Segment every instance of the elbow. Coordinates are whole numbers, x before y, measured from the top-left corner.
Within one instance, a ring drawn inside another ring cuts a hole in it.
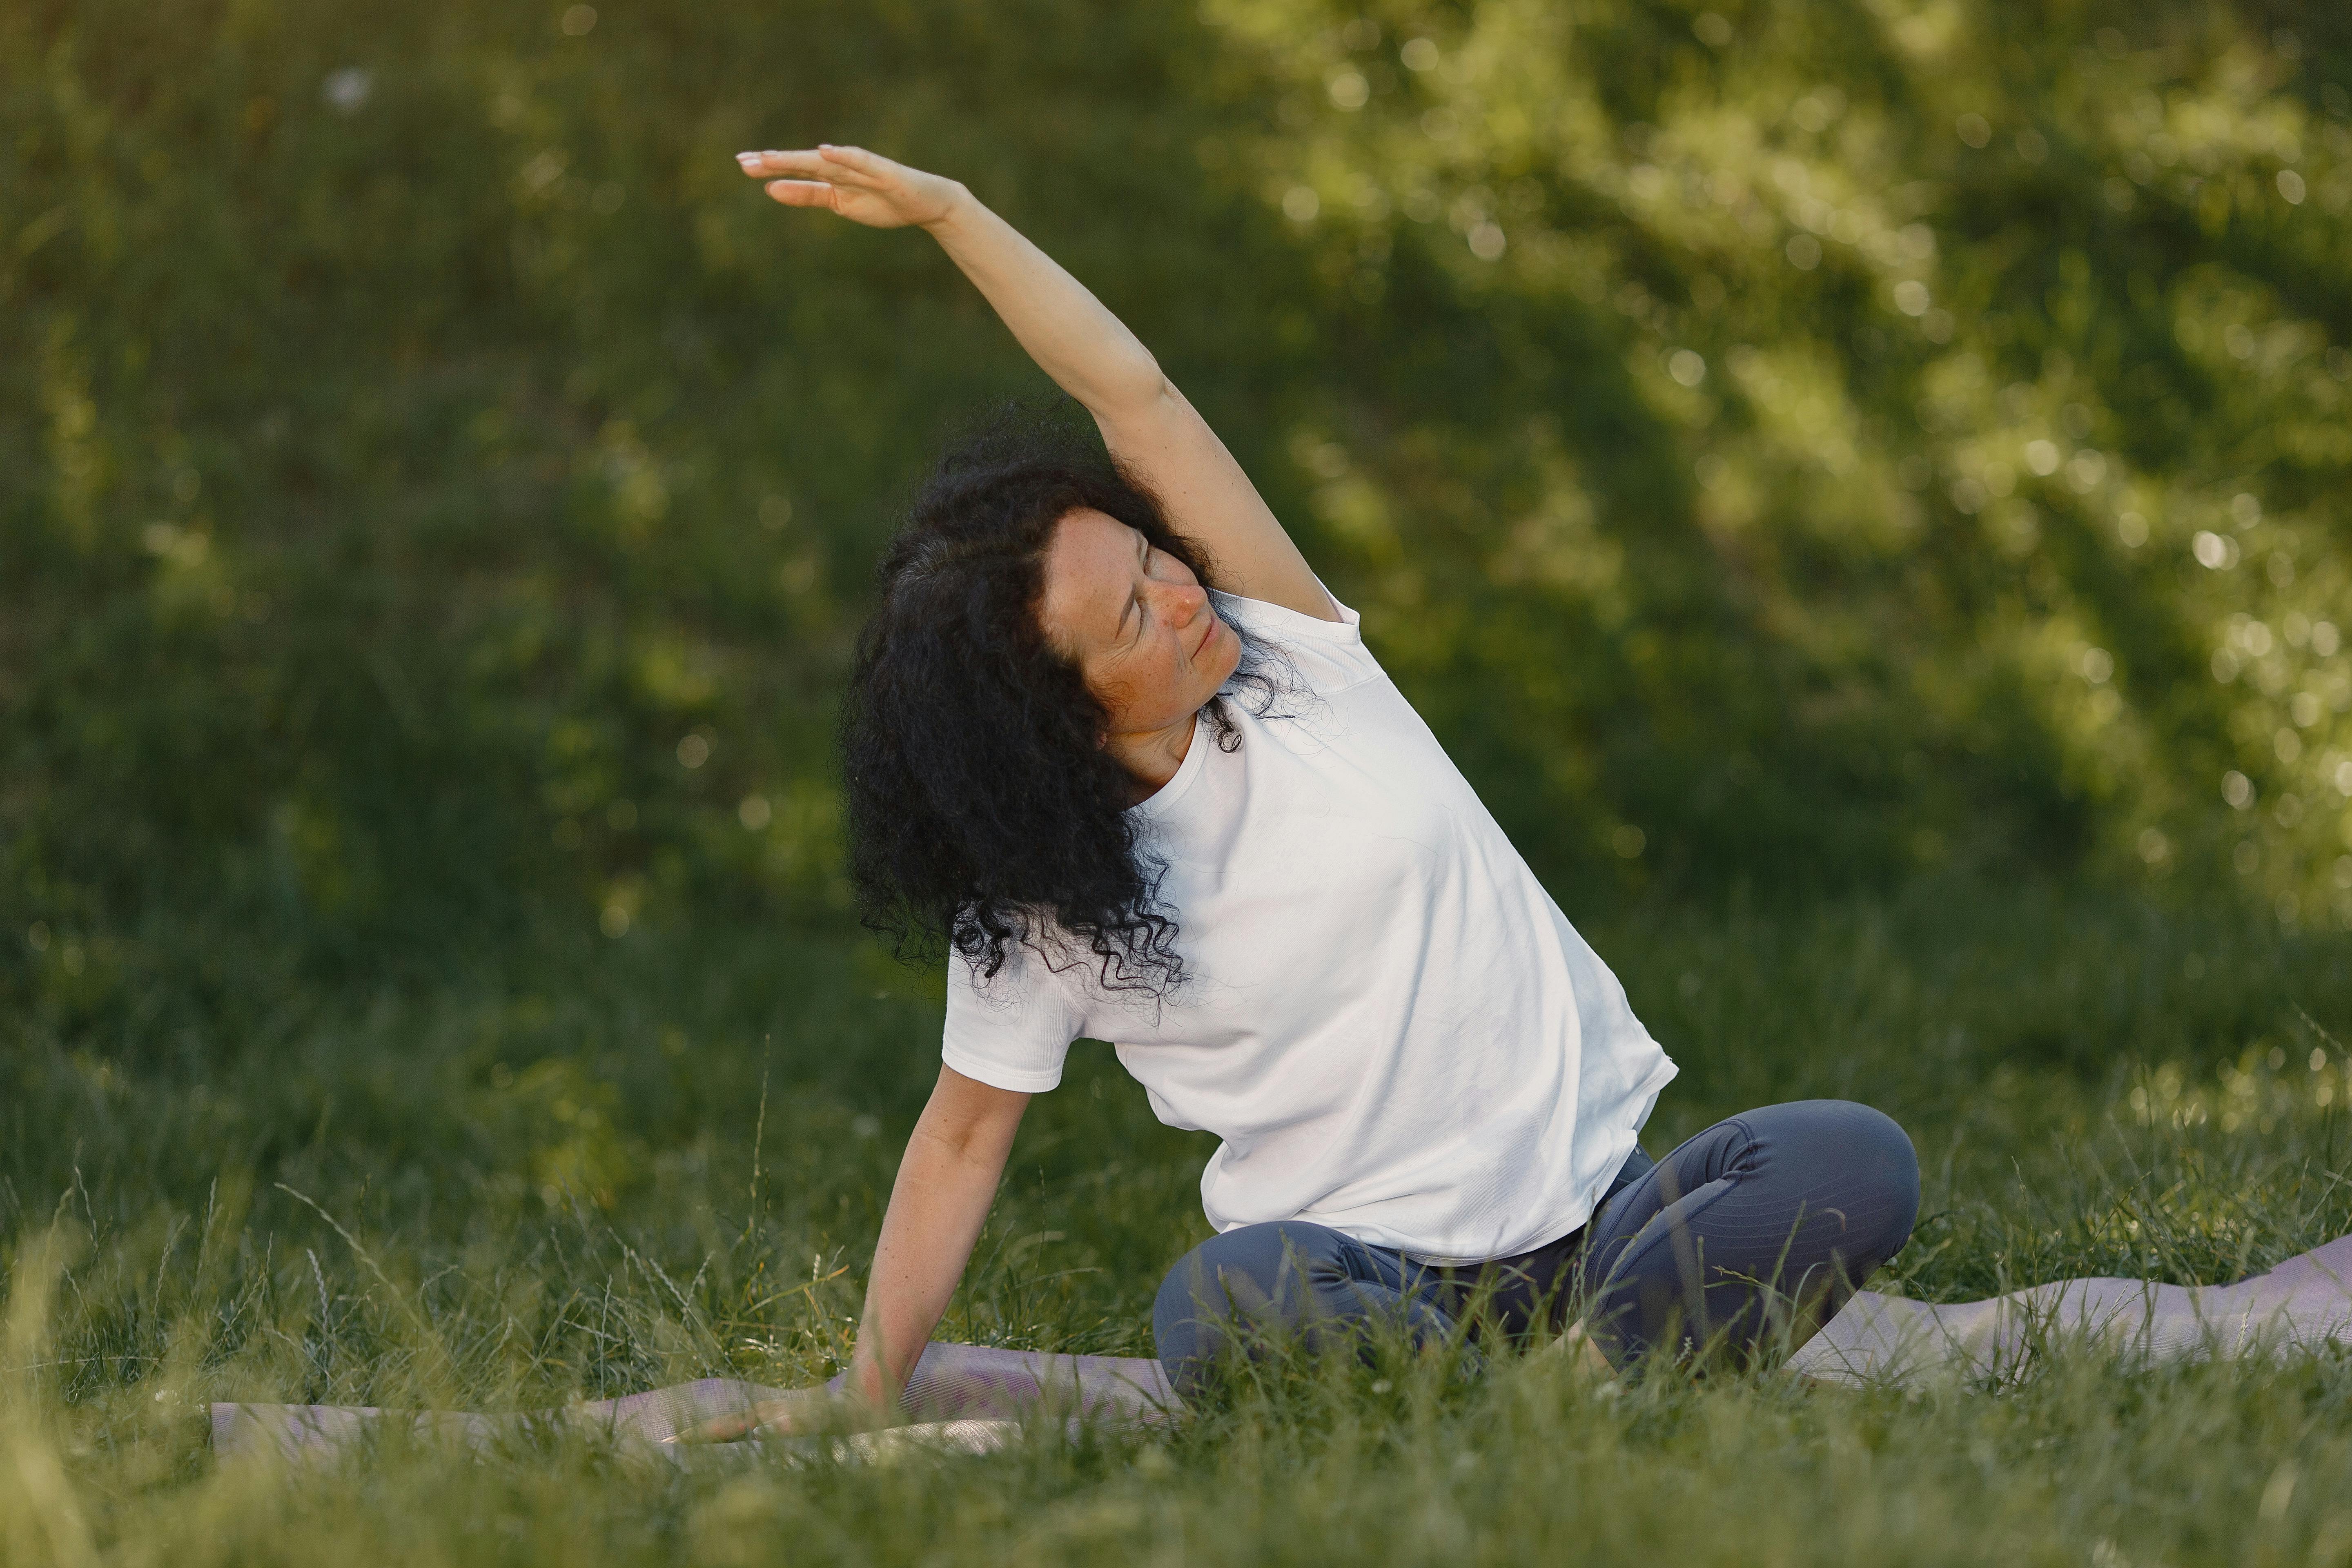
[[[957,1164],[1001,1162],[1012,1142],[1031,1096],[986,1085],[943,1068],[941,1083],[915,1127],[909,1146],[924,1145],[937,1156]]]
[[[1118,376],[1091,408],[1107,432],[1118,427],[1138,428],[1181,405],[1181,395],[1147,352],[1139,365]]]
[[[998,1151],[1008,1149],[1012,1141],[1010,1131],[989,1121],[966,1121],[938,1126],[918,1125],[909,1145],[927,1148],[933,1157],[951,1166],[985,1165]]]

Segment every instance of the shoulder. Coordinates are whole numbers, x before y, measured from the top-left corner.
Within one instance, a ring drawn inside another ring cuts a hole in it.
[[[994,1009],[1034,1005],[1043,996],[1057,1005],[1068,1000],[1067,974],[1076,963],[1077,941],[1047,916],[1037,916],[1026,931],[1013,934],[1000,952],[952,952],[950,957],[949,1005]]]
[[[1217,612],[1248,639],[1258,643],[1307,689],[1324,695],[1384,674],[1363,641],[1360,614],[1326,594],[1338,619],[1324,619],[1282,605],[1227,594],[1215,595]],[[1243,674],[1252,673],[1245,659]]]
[[[951,955],[942,1047],[944,1063],[964,1076],[1003,1089],[1034,1094],[1055,1088],[1070,1042],[1085,1031],[1084,1011],[1055,969],[1024,942],[1013,942],[992,974],[984,961],[961,953]]]

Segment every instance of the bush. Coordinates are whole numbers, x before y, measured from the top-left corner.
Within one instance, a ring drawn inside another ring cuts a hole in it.
[[[839,919],[830,704],[894,497],[946,422],[1040,381],[931,247],[771,209],[731,167],[738,147],[856,139],[960,174],[1099,288],[1224,430],[1516,838],[1574,907],[1620,889],[1885,883],[1933,867],[2242,881],[2293,925],[2344,919],[2347,495],[2352,24],[2328,11],[2273,32],[2219,3],[2137,7],[2096,29],[2022,6],[1604,7],[1580,25],[1535,4],[1345,13],[1303,0],[1086,8],[1053,0],[904,12],[824,2],[765,22],[685,8],[430,3],[349,16],[285,5],[38,3],[0,16],[0,531],[1,915],[29,937],[5,984],[70,1018],[165,1006],[131,980],[165,974],[200,1008],[225,987],[220,926],[265,973],[393,974],[550,925],[598,941],[654,921]]]

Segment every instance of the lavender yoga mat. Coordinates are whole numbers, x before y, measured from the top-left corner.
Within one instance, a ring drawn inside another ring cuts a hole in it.
[[[1861,1291],[1786,1364],[1790,1373],[1832,1384],[1910,1383],[1937,1374],[1997,1375],[2015,1372],[2041,1342],[2090,1340],[2149,1363],[2208,1355],[2281,1354],[2333,1342],[2352,1343],[2352,1237],[2345,1237],[2235,1285],[2185,1288],[2116,1279],[2066,1279],[1980,1301],[1936,1305]],[[977,1453],[1003,1447],[1039,1416],[1115,1425],[1155,1422],[1181,1406],[1156,1360],[1063,1355],[933,1342],[920,1358],[907,1392],[908,1426],[824,1441],[835,1458],[873,1460],[913,1450]],[[331,1455],[387,1415],[478,1447],[549,1424],[680,1452],[671,1439],[700,1424],[771,1399],[820,1399],[840,1384],[788,1391],[715,1377],[549,1412],[511,1415],[383,1411],[373,1407],[229,1404],[210,1406],[216,1453],[275,1452],[290,1459]]]
[[[885,1433],[861,1434],[826,1442],[836,1457],[872,1460],[914,1447],[955,1452],[988,1452],[1017,1437],[1024,1422],[1058,1415],[1066,1421],[1129,1425],[1159,1420],[1178,1405],[1156,1360],[1056,1354],[936,1342],[928,1346],[910,1378],[904,1403],[912,1423]],[[703,1424],[770,1400],[821,1400],[842,1383],[839,1377],[820,1387],[784,1390],[731,1379],[711,1378],[554,1410],[505,1415],[445,1412],[389,1412],[373,1407],[215,1403],[210,1408],[214,1448],[221,1455],[274,1451],[291,1459],[331,1454],[384,1418],[410,1421],[422,1433],[483,1446],[551,1426],[678,1451],[674,1438]]]
[[[2234,1285],[2186,1288],[2124,1279],[2078,1279],[2047,1284],[1984,1300],[1938,1306],[1861,1291],[1788,1362],[1789,1372],[1823,1381],[1852,1384],[1911,1382],[1942,1372],[1996,1375],[2017,1371],[2039,1342],[2091,1341],[2148,1363],[2210,1355],[2281,1354],[2333,1342],[2352,1343],[2352,1235],[2333,1241]]]

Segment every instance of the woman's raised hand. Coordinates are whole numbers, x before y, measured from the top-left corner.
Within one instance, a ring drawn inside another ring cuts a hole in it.
[[[825,208],[860,224],[881,228],[931,225],[948,216],[963,189],[959,184],[854,147],[823,145],[812,150],[747,152],[736,155],[745,174],[764,181],[768,195],[785,205]]]

